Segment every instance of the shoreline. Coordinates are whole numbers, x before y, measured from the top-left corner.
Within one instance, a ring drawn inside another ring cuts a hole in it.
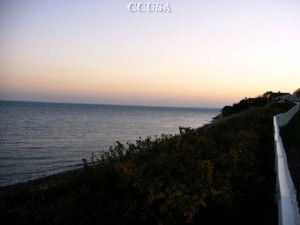
[[[25,103],[17,104],[10,103],[13,105],[1,104],[1,115],[4,122],[2,127],[5,132],[2,137],[1,146],[2,151],[1,186],[5,186],[47,176],[55,173],[72,169],[82,162],[82,158],[89,158],[92,152],[107,151],[118,140],[125,143],[128,141],[134,141],[140,137],[145,138],[149,135],[162,134],[174,134],[179,133],[178,128],[178,124],[187,127],[193,127],[200,126],[209,122],[219,111],[211,110],[207,111],[200,109],[189,109],[141,108],[119,107],[85,106],[79,105],[79,106],[60,104],[59,107],[55,104],[39,104],[33,103],[33,105]]]

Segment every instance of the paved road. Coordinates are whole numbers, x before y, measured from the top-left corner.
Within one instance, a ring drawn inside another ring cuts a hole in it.
[[[285,148],[288,160],[289,167],[294,184],[297,191],[297,198],[299,207],[300,207],[299,202],[300,204],[300,147],[294,146],[287,146]]]
[[[289,167],[294,184],[297,191],[297,193],[298,205],[300,202],[300,112],[298,112],[287,125],[287,126],[281,128],[281,134],[284,146],[287,156]]]

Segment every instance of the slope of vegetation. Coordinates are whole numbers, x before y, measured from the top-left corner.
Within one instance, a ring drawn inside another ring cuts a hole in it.
[[[246,110],[217,120],[213,123],[198,129],[182,129],[179,135],[164,135],[160,137],[149,138],[124,145],[118,142],[107,152],[92,157],[98,164],[93,166],[86,164],[84,169],[67,173],[36,181],[7,187],[0,189],[0,220],[10,224],[147,224],[231,224],[277,224],[277,207],[274,202],[275,188],[273,134],[273,115],[287,111],[293,103],[272,103]]]

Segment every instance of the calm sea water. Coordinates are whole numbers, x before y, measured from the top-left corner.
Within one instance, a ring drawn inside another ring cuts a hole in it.
[[[140,137],[144,138],[148,136],[179,133],[179,126],[196,128],[208,123],[219,113],[219,109],[193,108],[145,107],[129,106],[96,105],[78,104],[68,104],[21,102],[14,102],[0,101],[0,186],[21,182],[72,169],[82,165],[82,158],[89,158],[92,152],[96,152],[108,150],[117,140],[126,143],[128,140],[133,142]]]

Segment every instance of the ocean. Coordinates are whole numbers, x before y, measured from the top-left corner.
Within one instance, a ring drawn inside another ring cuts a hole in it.
[[[133,142],[140,138],[164,134],[179,134],[179,126],[195,128],[200,127],[207,123],[211,122],[212,118],[219,114],[220,109],[200,108],[151,107],[83,104],[47,103],[25,102],[0,101],[0,186],[3,186],[26,181],[69,170],[82,166],[82,158],[90,159],[92,152],[106,151],[118,140],[122,143]]]

